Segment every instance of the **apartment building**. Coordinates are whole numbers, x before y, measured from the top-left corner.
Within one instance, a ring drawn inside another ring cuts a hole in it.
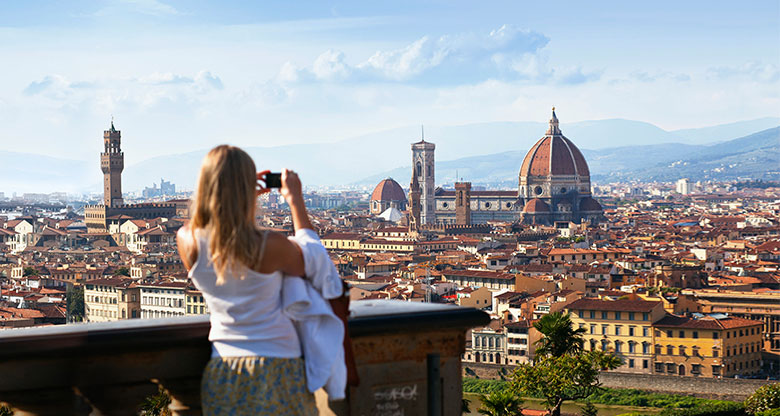
[[[203,298],[201,291],[191,288],[185,289],[186,311],[186,315],[196,315],[209,314],[209,310],[207,305]]]
[[[486,327],[479,329],[474,328],[471,332],[472,337],[471,348],[467,348],[463,358],[464,362],[471,362],[495,364],[508,364],[507,359],[507,336],[506,331],[502,328],[495,329],[491,327]]]
[[[532,326],[532,321],[524,320],[505,324],[505,328],[507,337],[507,350],[506,354],[507,364],[515,365],[532,362],[534,356],[534,352],[536,348],[535,344],[542,335]]]
[[[682,294],[692,296],[701,307],[701,313],[725,313],[731,316],[750,320],[763,321],[763,346],[762,360],[766,371],[771,374],[780,374],[780,301],[780,290],[744,291],[737,291],[717,289],[699,289],[697,290],[683,290]]]
[[[183,316],[186,314],[186,303],[185,292],[187,289],[187,283],[174,281],[156,281],[158,282],[138,284],[140,290],[141,300],[141,315],[144,319]]]
[[[112,277],[86,281],[84,285],[85,320],[89,322],[105,322],[123,319],[141,318],[140,297],[140,291],[134,284],[133,280],[128,278]]]
[[[756,374],[761,370],[762,322],[733,317],[722,314],[703,315],[697,314],[693,317],[686,317],[670,315],[653,324],[655,358],[654,373],[659,374],[717,378]]]
[[[586,329],[584,346],[586,350],[593,350],[597,349],[614,352],[624,363],[614,371],[623,372],[651,374],[654,368],[653,341],[652,324],[665,316],[665,311],[662,303],[628,299],[610,300],[580,299],[568,305],[567,310],[575,327]]]

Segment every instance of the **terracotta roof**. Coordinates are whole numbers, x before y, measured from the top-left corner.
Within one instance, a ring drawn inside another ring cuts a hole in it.
[[[406,201],[406,197],[404,192],[400,185],[396,181],[391,178],[384,179],[375,187],[370,200],[385,201]]]
[[[550,212],[550,208],[549,205],[540,199],[536,198],[533,198],[525,204],[523,211],[528,213],[541,212]]]
[[[588,310],[611,311],[645,312],[649,312],[657,306],[662,304],[659,302],[638,300],[616,300],[612,301],[606,300],[584,299],[580,299],[568,305],[566,309],[573,310]]]
[[[591,197],[586,197],[580,201],[579,210],[582,211],[602,211],[602,207],[600,203]]]
[[[661,327],[689,328],[694,329],[729,329],[754,326],[763,325],[762,321],[749,320],[735,317],[730,317],[718,319],[708,316],[697,319],[686,317],[672,315],[668,315],[654,324],[654,326]]]
[[[562,135],[557,134],[546,136],[539,140],[529,151],[524,158],[520,171],[520,177],[537,176],[574,175],[589,176],[589,169],[585,160],[579,149],[568,139]]]
[[[511,274],[504,273],[492,271],[462,270],[457,270],[449,269],[442,272],[443,276],[452,276],[475,277],[488,278],[506,280],[514,280],[515,276]]]

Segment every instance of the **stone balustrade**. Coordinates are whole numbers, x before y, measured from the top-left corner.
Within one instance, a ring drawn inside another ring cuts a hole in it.
[[[200,415],[199,379],[211,352],[207,338],[209,327],[207,315],[177,318],[121,321],[6,330],[0,331],[0,401],[11,407],[17,415],[136,415],[143,400],[164,388],[173,399],[169,407],[173,415]],[[489,315],[475,309],[444,305],[384,300],[356,301],[351,306],[349,327],[361,382],[359,386],[349,388],[347,400],[329,403],[330,410],[321,409],[323,414],[350,415],[419,414],[440,415],[459,414],[461,403],[461,355],[464,350],[466,329],[489,323]]]

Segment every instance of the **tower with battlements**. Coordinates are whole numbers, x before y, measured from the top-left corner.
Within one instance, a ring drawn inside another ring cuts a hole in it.
[[[104,131],[104,150],[100,155],[101,163],[101,167],[104,177],[104,197],[103,202],[106,207],[115,207],[123,204],[121,175],[124,167],[124,155],[121,149],[121,132],[116,130],[112,121],[111,126],[109,130]]]

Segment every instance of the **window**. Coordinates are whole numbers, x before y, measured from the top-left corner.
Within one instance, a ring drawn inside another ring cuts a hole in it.
[[[629,336],[634,336],[635,334],[635,327],[631,326],[629,326],[628,333]]]
[[[691,373],[694,374],[700,374],[701,372],[701,365],[697,364],[692,364],[691,369]]]
[[[643,369],[648,369],[649,365],[649,364],[648,360],[643,360]]]
[[[656,362],[655,365],[655,371],[658,373],[663,373],[664,369],[664,367],[663,363],[660,363]]]
[[[682,345],[680,345],[679,348],[679,355],[684,356],[686,356],[686,347]]]
[[[667,355],[674,355],[674,347],[670,345],[668,345],[667,348]]]
[[[594,319],[595,317],[595,311],[591,311],[593,310],[589,311],[589,318]]]
[[[667,363],[666,366],[667,373],[674,374],[676,374],[676,367],[674,363]]]
[[[632,354],[635,353],[635,343],[633,342],[629,342],[628,345],[628,352]]]
[[[635,320],[635,313],[633,312],[629,312],[628,315],[628,319],[632,321]]]
[[[621,335],[621,327],[620,325],[616,325],[615,328],[615,335],[617,336]]]
[[[696,339],[700,338],[698,337],[698,333],[697,331],[693,331],[692,334],[692,338]]]
[[[712,352],[712,356],[715,357],[719,357],[719,350],[717,348],[713,348]]]
[[[718,365],[713,365],[712,368],[712,372],[713,376],[720,376],[721,372],[721,367]]]
[[[648,337],[649,336],[650,328],[648,327],[643,327],[643,335],[644,337]]]
[[[608,335],[608,325],[602,325],[602,332],[600,332],[604,335]]]
[[[602,311],[601,314],[601,319],[605,319],[604,320],[608,319],[608,313],[606,311]]]
[[[672,338],[673,336],[673,332],[672,330],[668,330],[666,331],[666,335],[668,338]]]
[[[621,312],[617,311],[615,313],[615,320],[621,320]]]
[[[617,353],[621,353],[622,351],[622,343],[620,341],[616,341],[618,342],[615,342],[615,352]]]
[[[649,318],[649,314],[647,313],[643,313],[642,315],[642,319],[643,321],[647,321]]]
[[[649,354],[650,352],[650,344],[646,342],[643,342],[643,354]]]
[[[685,336],[685,331],[681,330],[679,332],[679,336],[680,338],[684,338]]]
[[[629,359],[628,363],[628,367],[630,368],[634,368],[635,367],[634,363],[634,359]]]
[[[719,333],[717,332],[713,332],[712,334],[712,338],[715,339],[719,339]]]

